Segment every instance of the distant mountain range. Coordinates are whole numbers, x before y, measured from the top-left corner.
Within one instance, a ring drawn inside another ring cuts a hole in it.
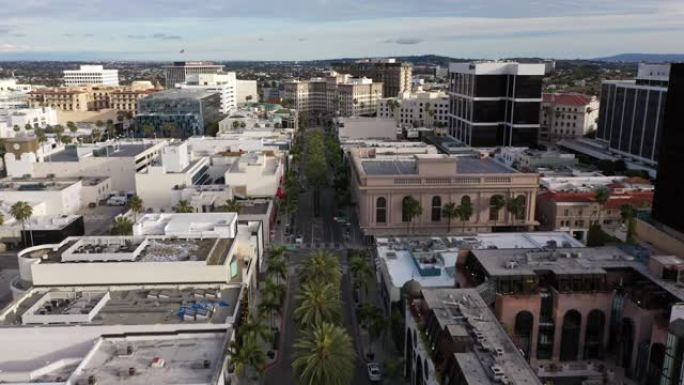
[[[617,63],[616,62],[634,63],[639,62],[651,62],[655,63],[664,62],[684,62],[684,54],[656,54],[634,53],[625,53],[607,57],[593,59],[597,61]]]

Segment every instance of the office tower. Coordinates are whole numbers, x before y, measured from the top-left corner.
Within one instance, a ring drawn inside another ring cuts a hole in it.
[[[684,195],[684,181],[682,169],[684,165],[684,130],[682,124],[684,120],[684,113],[681,109],[684,105],[684,63],[671,64],[669,76],[669,87],[664,114],[664,122],[662,126],[662,140],[659,144],[659,154],[657,175],[653,209],[653,218],[676,231],[684,233],[684,205],[680,202]]]
[[[608,144],[609,149],[634,161],[639,161],[651,166],[657,165],[664,120],[663,118],[668,90],[668,79],[670,68],[670,64],[639,64],[637,79],[627,80],[604,81],[602,85],[599,112],[599,122],[596,138]]]
[[[105,69],[100,65],[81,65],[79,70],[63,70],[63,78],[64,82],[67,87],[72,87],[88,85],[96,85],[117,86],[119,85],[118,70],[110,69]]]
[[[188,62],[180,61],[182,62],[174,62],[173,65],[165,66],[165,84],[166,88],[173,88],[177,84],[186,82],[186,77],[189,75],[204,74],[212,74],[221,73],[223,70],[223,66],[214,64],[209,62],[202,62],[198,61]]]
[[[545,69],[545,64],[521,64],[513,62],[479,62],[475,63],[451,63],[449,81],[450,105],[449,134],[471,146],[531,146],[537,143],[540,126],[539,120],[542,97],[542,81]]]

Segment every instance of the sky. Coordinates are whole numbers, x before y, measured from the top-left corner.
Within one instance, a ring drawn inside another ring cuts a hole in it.
[[[459,58],[547,57],[552,58],[591,58],[623,53],[684,53],[684,0],[0,0],[0,60],[33,59],[86,60],[296,60],[436,54]]]

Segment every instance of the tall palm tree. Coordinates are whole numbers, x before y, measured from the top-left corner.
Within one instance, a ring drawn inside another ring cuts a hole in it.
[[[450,233],[451,223],[454,218],[458,217],[458,212],[456,204],[454,202],[450,202],[446,204],[445,204],[443,208],[442,209],[442,214],[446,219],[447,217],[448,231],[446,232]]]
[[[407,231],[410,231],[410,227],[414,219],[422,214],[422,207],[420,204],[420,202],[411,196],[406,196],[402,201],[402,218],[405,218],[407,223]]]
[[[331,323],[324,323],[304,333],[303,337],[295,343],[296,358],[293,364],[294,369],[302,385],[315,385],[319,384],[332,385],[350,385],[353,377],[355,361],[355,354],[351,339],[344,329]]]
[[[506,201],[506,207],[508,211],[513,217],[513,222],[515,223],[523,213],[524,207],[525,209],[525,204],[524,197],[520,196],[515,198],[511,197]]]
[[[284,285],[279,284],[272,280],[269,276],[261,289],[262,297],[270,297],[276,300],[280,304],[284,299],[286,290]]]
[[[133,222],[128,218],[123,216],[119,216],[115,218],[114,223],[111,230],[111,235],[132,235],[133,231]]]
[[[472,204],[470,200],[463,200],[457,208],[457,216],[462,222],[463,229],[463,233],[465,233],[465,223],[470,220],[470,219],[473,214],[474,209]]]
[[[341,317],[341,302],[338,287],[333,286],[333,284],[313,281],[305,284],[301,287],[296,297],[298,306],[294,312],[295,319],[303,326],[310,326],[319,325],[324,322],[330,322],[335,323],[339,321]]]
[[[147,124],[146,124],[142,126],[142,132],[145,137],[152,137],[155,132],[155,127],[151,125]]]
[[[505,198],[501,195],[498,194],[493,196],[490,199],[490,210],[491,210],[496,213],[496,217],[494,221],[495,227],[498,220],[499,213],[502,208],[506,206],[506,202]]]
[[[368,329],[369,337],[370,341],[369,348],[369,352],[372,356],[373,352],[372,349],[373,342],[384,335],[390,325],[389,321],[380,309],[376,308],[369,320]]]
[[[130,209],[135,213],[135,217],[136,221],[137,221],[139,213],[143,211],[143,201],[138,195],[134,195],[129,199],[128,204]]]
[[[228,354],[230,357],[229,365],[231,365],[238,376],[240,376],[250,369],[261,372],[265,369],[266,361],[266,355],[260,343],[253,337],[245,337],[239,344],[236,340],[232,342],[228,350]]]
[[[599,226],[601,226],[601,214],[604,209],[606,204],[610,197],[611,193],[610,188],[602,187],[596,190],[594,199],[599,205],[598,218]]]
[[[176,212],[181,213],[190,213],[194,212],[194,209],[187,200],[179,200],[175,208]]]
[[[331,283],[338,289],[341,279],[342,273],[339,261],[335,255],[325,251],[319,251],[314,253],[305,263],[300,273],[300,278],[301,282],[316,282]]]
[[[22,233],[25,233],[27,223],[30,219],[33,213],[32,208],[27,202],[22,201],[18,201],[12,205],[10,211],[11,216],[13,217],[22,224]],[[29,230],[31,241],[31,246],[33,246],[32,230]],[[24,245],[26,245],[26,241],[23,239]]]
[[[372,278],[373,274],[373,271],[368,260],[367,256],[361,253],[353,253],[349,260],[349,270],[352,277],[355,290],[359,290],[362,284],[366,293],[368,290],[368,280]]]
[[[263,341],[268,341],[272,336],[272,332],[269,326],[265,324],[263,318],[259,315],[255,315],[253,312],[246,317],[246,319],[240,327],[239,332],[239,340],[244,340],[252,338],[256,339],[260,339]]]
[[[272,329],[275,328],[274,324],[274,320],[273,313],[279,313],[281,308],[281,304],[276,298],[272,296],[267,296],[265,294],[258,306],[260,314],[268,314],[269,318],[269,324]]]
[[[277,284],[280,284],[280,279],[284,280],[287,276],[287,263],[284,258],[285,257],[279,256],[272,256],[268,261],[267,273],[269,277],[275,278]]]

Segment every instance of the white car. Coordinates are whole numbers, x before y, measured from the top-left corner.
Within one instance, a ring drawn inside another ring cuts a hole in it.
[[[128,199],[124,196],[116,196],[116,195],[111,197],[106,201],[107,205],[112,206],[122,206],[126,205]]]
[[[379,364],[377,363],[372,362],[367,364],[367,368],[369,380],[372,382],[377,382],[381,381],[381,370]]]

